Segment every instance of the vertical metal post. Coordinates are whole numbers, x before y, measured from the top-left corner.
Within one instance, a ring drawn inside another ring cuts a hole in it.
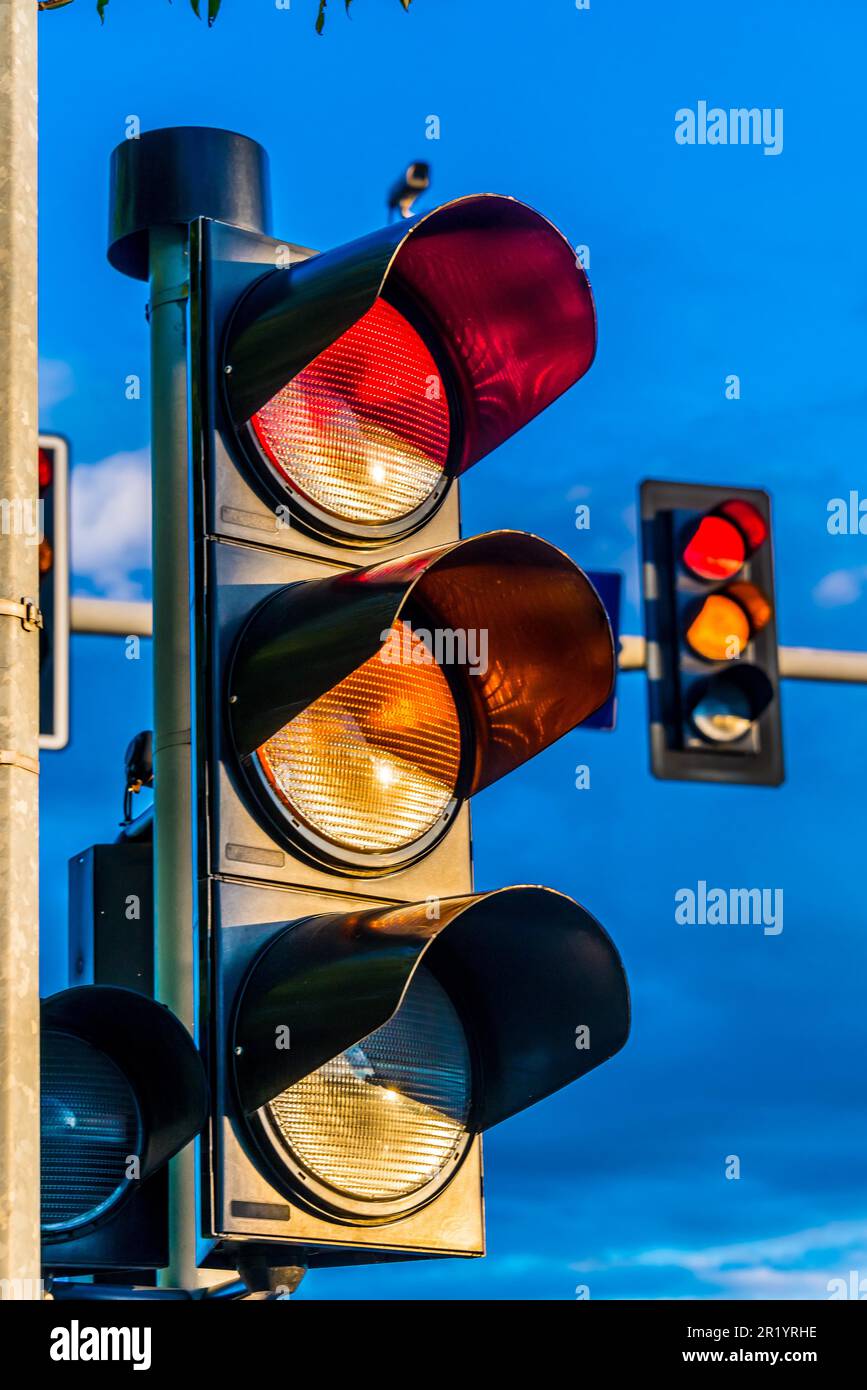
[[[191,737],[191,618],[188,348],[189,236],[186,225],[151,228],[149,244],[150,280],[154,652],[154,716],[156,997],[170,1008],[195,1036],[193,823]],[[192,1288],[197,1284],[194,1213],[196,1208],[194,1146],[190,1145],[170,1163],[170,1264],[161,1281],[170,1286]]]
[[[37,445],[36,207],[37,7],[13,0],[0,0],[0,507],[0,600],[5,601],[0,615],[0,1275],[4,1297],[38,1298],[40,1268],[38,906],[38,724],[39,631],[14,611],[22,599],[38,596],[38,543],[25,519],[34,516],[38,500]]]

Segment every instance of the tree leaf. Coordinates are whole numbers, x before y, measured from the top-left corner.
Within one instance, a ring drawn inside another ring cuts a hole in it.
[[[327,0],[319,0],[319,8],[315,25],[316,34],[321,35],[323,31],[325,20],[325,15]]]
[[[200,0],[190,0],[191,6],[196,17],[200,19],[201,18],[200,11]]]
[[[400,0],[400,2],[405,11],[408,11],[412,0]]]
[[[220,10],[221,0],[209,0],[208,7],[208,27],[212,26],[214,23]]]
[[[101,23],[104,23],[104,13],[106,6],[109,2],[109,0],[97,0],[96,7]]]

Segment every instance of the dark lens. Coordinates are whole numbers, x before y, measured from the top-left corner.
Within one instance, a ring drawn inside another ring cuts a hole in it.
[[[44,1032],[41,1045],[41,1194],[43,1231],[65,1231],[93,1219],[117,1201],[127,1188],[128,1159],[141,1153],[141,1124],[136,1097],[127,1079],[110,1058],[86,1042],[69,1034]]]

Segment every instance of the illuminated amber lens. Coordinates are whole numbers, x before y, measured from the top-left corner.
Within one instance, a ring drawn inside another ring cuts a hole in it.
[[[328,513],[354,523],[375,525],[400,520],[424,502],[441,480],[449,449],[450,411],[435,362],[420,336],[392,306],[379,298],[368,312],[255,414],[250,422],[266,455],[286,481]]]
[[[458,1015],[442,987],[422,966],[417,969],[400,1009],[385,1025],[275,1098],[267,1107],[288,1150],[315,1176],[339,1192],[360,1200],[394,1200],[419,1190],[453,1163],[464,1147],[471,1095],[471,1068],[467,1043]]]
[[[257,750],[258,761],[274,790],[288,808],[326,838],[353,851],[383,853],[409,845],[434,826],[456,792],[461,750],[458,714],[449,685],[425,644],[402,623],[394,624],[395,646],[388,645],[297,716]]]
[[[688,643],[697,654],[711,661],[720,661],[741,656],[750,639],[750,625],[746,614],[739,604],[720,594],[713,594],[705,600],[700,611],[689,627],[686,635]]]
[[[732,522],[718,516],[712,515],[703,518],[693,534],[683,552],[683,562],[691,572],[701,578],[712,581],[730,578],[743,566],[746,556],[746,546],[741,532]]]

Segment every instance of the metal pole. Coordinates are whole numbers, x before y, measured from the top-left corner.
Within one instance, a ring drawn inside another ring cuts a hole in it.
[[[154,827],[156,940],[156,997],[168,1006],[195,1036],[193,909],[194,905],[190,661],[191,586],[189,540],[188,362],[189,238],[187,226],[152,227],[149,241],[151,356],[154,685]],[[161,1274],[162,1285],[193,1289],[197,1284],[195,1228],[195,1147],[189,1144],[170,1164],[170,1265]]]
[[[38,501],[38,436],[36,300],[37,10],[35,4],[0,0],[0,504],[0,810],[0,1275],[3,1297],[38,1298],[40,1273],[38,901],[38,722],[39,632],[20,609],[23,600],[38,596],[38,548],[23,516],[31,517]]]

